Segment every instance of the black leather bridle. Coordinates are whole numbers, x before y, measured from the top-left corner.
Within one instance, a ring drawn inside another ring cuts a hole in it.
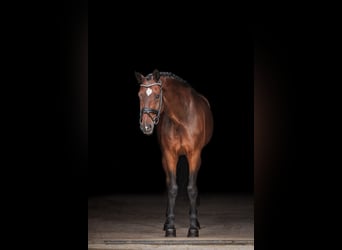
[[[163,100],[162,91],[162,84],[160,80],[157,82],[146,84],[140,84],[140,86],[148,88],[149,87],[156,85],[160,86],[160,93],[159,102],[159,106],[158,110],[147,107],[143,107],[140,112],[140,116],[139,123],[140,121],[140,126],[142,126],[142,118],[143,114],[147,114],[151,119],[153,121],[154,125],[157,125],[159,121],[161,109],[162,107],[162,98]],[[151,113],[155,114],[156,116],[153,118],[151,115]]]

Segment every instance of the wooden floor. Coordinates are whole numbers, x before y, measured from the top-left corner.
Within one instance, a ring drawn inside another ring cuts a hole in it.
[[[180,197],[176,202],[176,220],[177,238],[165,238],[163,229],[162,231],[165,215],[166,195],[121,195],[88,197],[88,249],[204,249],[254,249],[254,230],[253,197],[249,195],[230,195],[202,194],[200,197],[200,204],[198,208],[201,227],[198,238],[190,238],[186,237],[188,228],[188,201],[184,198]]]

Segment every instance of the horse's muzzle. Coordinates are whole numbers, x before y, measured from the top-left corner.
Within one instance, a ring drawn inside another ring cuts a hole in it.
[[[153,133],[154,125],[152,124],[141,124],[140,128],[145,135],[151,135]]]

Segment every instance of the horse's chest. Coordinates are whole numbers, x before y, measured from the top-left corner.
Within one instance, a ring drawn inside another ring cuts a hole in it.
[[[191,144],[189,138],[189,137],[186,132],[179,127],[174,127],[168,131],[170,132],[166,134],[164,140],[165,147],[174,150],[178,152],[184,152],[188,150]]]

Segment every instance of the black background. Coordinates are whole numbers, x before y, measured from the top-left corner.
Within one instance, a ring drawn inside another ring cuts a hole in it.
[[[300,186],[300,168],[293,154],[296,150],[291,125],[294,112],[294,100],[298,101],[291,76],[296,53],[291,47],[299,38],[293,25],[270,21],[260,25],[243,22],[244,18],[230,17],[225,7],[212,5],[194,6],[155,5],[151,6],[133,4],[128,9],[113,5],[92,4],[90,9],[86,6],[87,2],[70,2],[48,6],[44,16],[31,25],[26,39],[17,41],[31,41],[36,47],[26,47],[30,54],[25,65],[31,64],[36,74],[32,81],[42,85],[28,84],[27,75],[22,74],[26,99],[20,109],[24,109],[26,115],[8,135],[13,146],[23,148],[23,154],[14,154],[11,160],[17,167],[10,168],[16,181],[10,187],[23,187],[9,199],[7,204],[16,204],[15,208],[8,206],[14,216],[8,216],[15,232],[18,225],[36,225],[39,229],[41,246],[53,245],[59,248],[67,242],[73,249],[87,247],[87,196],[118,193],[162,192],[165,188],[165,180],[160,161],[160,154],[155,135],[147,137],[138,129],[139,107],[137,93],[139,87],[134,77],[134,70],[146,74],[157,68],[161,71],[169,71],[185,79],[197,90],[206,96],[211,104],[214,116],[214,134],[212,140],[203,152],[203,162],[198,181],[200,192],[255,193],[255,232],[256,247],[275,249],[292,245],[288,239],[290,231],[292,237],[301,236],[301,227],[296,227],[300,216],[307,212],[294,206],[304,193],[298,192],[296,188]],[[253,143],[255,101],[255,88],[265,94],[266,106],[275,109],[270,113],[261,111],[267,124],[263,130],[268,137]],[[254,162],[253,150],[266,147],[260,159]],[[38,40],[29,39],[35,27],[39,36]],[[261,67],[262,77],[257,78],[254,72]],[[39,67],[33,66],[31,59],[37,59]],[[263,80],[256,85],[256,79]],[[37,231],[32,230],[35,237]]]
[[[206,5],[200,10],[169,6],[133,6],[128,10],[113,6],[93,5],[90,12],[89,36],[83,34],[83,11],[77,6],[70,7],[62,26],[62,59],[61,63],[63,88],[60,101],[64,107],[61,113],[66,116],[59,123],[63,129],[56,133],[57,149],[55,165],[58,178],[54,182],[64,191],[59,196],[67,206],[61,205],[59,200],[52,204],[69,217],[58,217],[69,224],[67,238],[76,245],[80,240],[71,233],[79,228],[80,237],[86,234],[86,196],[120,193],[157,193],[165,191],[165,179],[160,160],[160,153],[155,135],[147,138],[139,129],[139,104],[137,95],[139,87],[134,76],[134,70],[146,75],[156,69],[172,72],[188,81],[194,88],[207,97],[211,104],[214,116],[214,136],[203,152],[203,162],[200,170],[198,182],[200,192],[249,193],[256,191],[255,210],[256,246],[269,246],[278,241],[283,243],[284,237],[275,230],[291,225],[282,211],[289,208],[289,197],[285,191],[287,172],[292,167],[288,160],[288,145],[284,143],[291,134],[290,130],[281,131],[278,121],[288,121],[282,106],[291,102],[291,88],[287,88],[288,78],[278,81],[288,76],[288,48],[286,43],[290,30],[278,25],[252,25],[235,18],[229,18],[223,7]],[[264,112],[266,123],[271,125],[264,130],[264,135],[268,135],[268,128],[274,129],[275,139],[260,138],[257,147],[269,146],[256,170],[254,166],[254,90],[257,86],[265,94],[266,106],[275,108],[274,112]],[[89,81],[87,105],[82,104],[82,90],[87,87],[87,81],[83,81],[81,65],[89,55]],[[256,86],[255,79],[256,62],[267,68],[261,78],[266,80]],[[89,53],[81,49],[84,44],[89,45]],[[83,110],[88,110],[82,118]]]
[[[334,191],[340,190],[336,164],[333,157],[339,155],[334,144],[339,142],[333,129],[339,111],[337,103],[339,91],[331,87],[339,82],[332,73],[337,66],[334,62],[338,51],[334,13],[329,14],[330,19],[311,11],[302,11],[296,5],[297,14],[285,9],[285,16],[279,12],[284,6],[272,10],[263,23],[254,18],[264,16],[261,12],[236,14],[234,9],[212,3],[182,5],[171,3],[160,4],[130,3],[126,6],[96,2],[87,7],[88,1],[52,1],[42,4],[30,2],[5,9],[8,16],[3,16],[3,55],[2,114],[4,163],[2,167],[3,184],[3,222],[7,240],[25,246],[39,235],[39,241],[35,246],[63,248],[67,242],[72,249],[87,248],[87,198],[91,195],[120,192],[161,192],[164,188],[164,177],[159,160],[159,153],[155,137],[146,137],[139,131],[137,87],[133,74],[134,70],[147,74],[155,68],[176,73],[205,95],[212,104],[215,122],[214,138],[203,153],[203,163],[199,178],[200,191],[255,192],[255,247],[261,249],[291,249],[296,245],[320,244],[325,246],[336,242],[324,240],[339,231],[329,229],[327,223],[336,221],[334,209],[338,211]],[[254,135],[267,135],[254,141],[254,170],[250,161],[251,144],[250,117],[254,113],[254,125],[257,119],[264,118],[261,126],[254,126]],[[254,70],[254,111],[250,112],[251,91],[250,78]],[[256,109],[260,100],[265,100],[264,105],[268,110]],[[144,168],[137,167],[133,162],[148,163]],[[309,18],[303,13],[313,13]],[[254,189],[251,183],[254,173]],[[309,238],[303,234],[310,231]]]

